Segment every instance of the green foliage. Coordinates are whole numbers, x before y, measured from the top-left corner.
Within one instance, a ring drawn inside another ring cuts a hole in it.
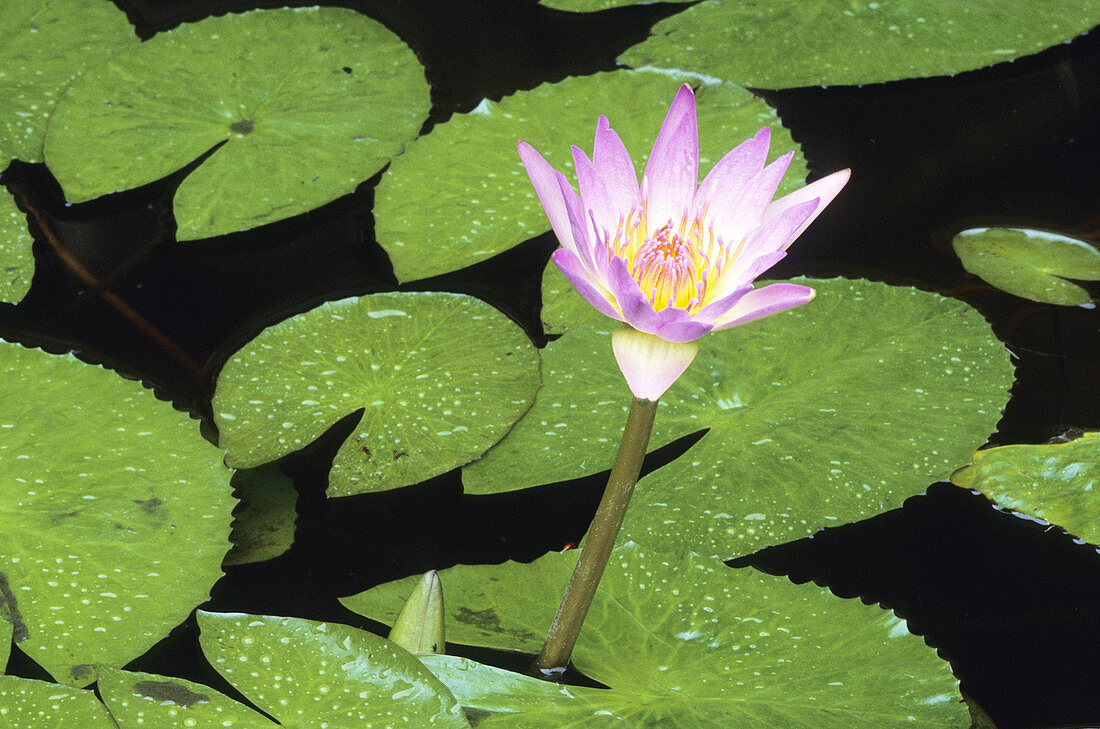
[[[215,17],[167,31],[83,75],[67,92],[50,122],[46,143],[46,161],[73,203],[152,182],[187,165],[220,143],[225,143],[183,181],[174,199],[179,240],[203,238],[239,231],[302,213],[350,192],[384,166],[418,131],[429,109],[428,86],[413,52],[386,27],[352,10],[337,8],[301,8],[261,11]]]
[[[8,486],[0,495],[0,576],[10,589],[3,592],[17,645],[61,682],[82,686],[96,679],[96,666],[120,666],[142,654],[207,598],[211,585],[221,576],[220,562],[228,549],[231,500],[228,469],[222,464],[222,454],[199,437],[198,424],[136,383],[73,358],[2,343],[0,355],[0,477]]]
[[[508,96],[498,103],[485,100],[469,114],[458,114],[409,146],[408,152],[396,159],[384,176],[376,192],[376,236],[391,258],[399,281],[421,279],[469,266],[551,229],[515,149],[520,138],[534,145],[558,170],[572,171],[571,143],[590,153],[598,116],[603,113],[620,135],[640,175],[678,86],[688,80],[696,86],[702,175],[728,151],[764,126],[773,127],[772,159],[797,147],[773,110],[746,90],[727,83],[699,84],[698,80],[681,73],[617,71],[572,78]],[[798,154],[780,192],[800,186],[805,177],[805,164]]]
[[[298,494],[291,479],[284,475],[275,463],[235,472],[231,482],[234,488],[234,496],[241,501],[235,510],[230,540],[234,545],[223,561],[224,566],[261,562],[278,557],[291,548],[295,538]]]
[[[7,729],[102,729],[116,729],[115,723],[93,692],[43,681],[12,676],[0,676],[0,725]]]
[[[948,666],[892,613],[832,596],[827,590],[747,570],[731,570],[717,560],[689,553],[652,552],[629,542],[618,547],[612,555],[572,657],[574,666],[586,675],[610,687],[605,691],[563,688],[455,659],[429,657],[424,660],[467,708],[491,713],[480,726],[519,727],[645,725],[691,728],[812,726],[824,729],[869,725],[880,727],[966,727],[966,714]],[[576,559],[577,551],[549,554],[529,564],[511,562],[498,566],[459,566],[440,572],[448,593],[448,635],[454,642],[510,650],[537,651]],[[342,601],[347,607],[377,620],[392,621],[416,577],[381,586]]]
[[[288,729],[310,729],[321,725],[333,729],[360,729],[397,726],[470,727],[453,695],[415,657],[381,637],[342,625],[289,618],[236,614],[198,613],[202,650],[213,667],[242,694]]]
[[[1021,513],[1039,518],[1062,527],[1071,533],[1093,544],[1100,544],[1100,433],[1087,433],[1070,442],[1041,445],[1009,445],[975,452],[972,464],[951,475],[952,482],[959,486],[980,491],[1000,505]]]
[[[13,157],[29,163],[42,161],[42,147],[49,116],[63,91],[82,71],[106,60],[119,51],[137,45],[138,39],[123,13],[111,3],[85,0],[4,0],[0,20],[0,171]]]
[[[1100,4],[1095,0],[970,0],[966,2],[940,2],[925,0],[848,0],[773,0],[748,4],[731,0],[705,0],[655,24],[648,39],[621,54],[618,62],[637,68],[651,65],[697,72],[726,79],[749,88],[774,89],[805,86],[870,84],[909,78],[951,75],[1032,54],[1079,36],[1100,22]]]
[[[330,497],[411,485],[469,462],[497,442],[529,407],[539,382],[537,353],[521,330],[496,309],[470,296],[443,293],[385,293],[330,302],[267,329],[229,360],[220,374],[213,406],[229,465],[247,468],[271,461],[308,445],[338,420],[358,410],[366,410],[355,432],[341,445],[330,475]]]
[[[1093,299],[1087,290],[1064,279],[1100,281],[1100,250],[1079,239],[1035,230],[1008,228],[978,228],[963,231],[953,239],[953,247],[965,269],[995,287],[1014,295],[1040,302],[1069,306],[1087,304]]]
[[[232,727],[236,729],[271,729],[279,725],[250,708],[206,686],[182,679],[108,668],[101,670],[98,687],[103,700],[120,729],[171,729],[189,727]]]
[[[18,208],[12,195],[5,190],[0,190],[0,301],[15,303],[22,299],[30,288],[34,267],[32,252],[32,239],[28,231],[26,216]]]
[[[650,451],[686,435],[709,428],[704,438],[679,459],[645,477],[638,486],[624,529],[639,541],[730,557],[893,508],[952,471],[997,425],[1013,372],[1004,350],[980,315],[962,302],[911,289],[863,281],[799,279],[820,292],[815,302],[783,314],[702,338],[697,359],[660,401]],[[610,333],[617,323],[590,311],[587,319],[573,318],[568,333],[542,350],[543,385],[532,408],[501,443],[463,470],[464,485],[472,493],[495,493],[598,473],[612,464],[630,395],[611,354]]]

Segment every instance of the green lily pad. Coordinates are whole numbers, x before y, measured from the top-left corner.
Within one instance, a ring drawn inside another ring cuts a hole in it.
[[[93,692],[43,681],[12,676],[0,676],[0,721],[5,729],[69,729],[76,727],[83,729],[117,729],[109,714]]]
[[[120,729],[163,729],[193,727],[233,727],[237,729],[271,729],[279,725],[252,709],[204,685],[177,678],[106,668],[101,670],[97,686],[103,700]]]
[[[472,297],[458,294],[414,292],[377,294],[329,302],[267,329],[229,360],[220,374],[212,407],[232,467],[251,467],[280,458],[309,444],[347,414],[366,409],[355,433],[339,448],[330,475],[330,497],[411,485],[469,462],[497,442],[529,407],[539,384],[538,355],[523,331],[493,307]]]
[[[167,31],[82,76],[63,97],[50,124],[45,144],[46,160],[71,201],[78,202],[152,182],[187,165],[220,143],[224,144],[181,183],[174,202],[179,240],[204,238],[242,230],[303,213],[350,192],[384,166],[417,133],[429,110],[429,88],[413,52],[383,25],[349,9],[316,7],[257,11],[215,17]]]
[[[138,39],[124,13],[111,3],[82,0],[4,0],[0,21],[0,162],[1,170],[15,157],[29,163],[42,161],[42,149],[48,119],[61,93],[84,70],[108,59],[114,53],[138,44]]]
[[[954,238],[952,244],[965,269],[995,287],[1013,295],[1044,303],[1073,306],[1091,303],[1092,298],[1087,290],[1064,279],[1100,281],[1100,251],[1082,240],[1036,230],[1009,228],[976,228],[963,231]]]
[[[730,570],[719,561],[689,553],[650,552],[629,541],[613,552],[572,656],[574,667],[611,690],[565,688],[435,656],[424,659],[468,710],[490,712],[481,726],[524,727],[578,726],[759,727],[966,727],[968,715],[948,666],[891,612],[834,596],[827,590],[748,570]],[[439,572],[447,594],[447,634],[454,642],[528,652],[538,651],[576,560],[577,550],[545,555],[529,565],[512,562],[496,566],[459,566]],[[350,609],[384,622],[393,620],[416,576],[341,600]]]
[[[1029,0],[974,0],[966,3],[893,0],[842,3],[831,0],[774,0],[764,3],[745,3],[722,0],[707,0],[655,24],[648,39],[619,55],[618,62],[637,68],[648,65],[689,70],[726,79],[750,88],[773,89],[807,86],[869,84],[909,78],[950,75],[1029,55],[1074,38],[1100,23],[1100,3],[1095,0],[1050,0],[1038,4]]]
[[[1065,443],[1038,445],[1012,445],[992,448],[975,452],[971,465],[961,469],[951,476],[951,481],[961,487],[977,490],[1004,507],[1057,525],[1090,543],[1100,544],[1100,433],[1087,433],[1079,438]]]
[[[5,595],[3,600],[0,604],[0,673],[3,673],[3,667],[6,666],[10,655],[11,644],[13,636],[13,626],[11,622],[10,611],[10,601]],[[3,584],[0,584],[0,594],[3,594]]]
[[[518,156],[515,143],[522,138],[535,146],[551,164],[569,175],[572,168],[571,143],[586,149],[589,154],[599,114],[604,114],[622,138],[640,174],[678,87],[687,80],[696,85],[702,175],[728,151],[764,126],[773,127],[772,159],[797,147],[771,108],[747,91],[728,83],[700,84],[697,78],[673,73],[622,70],[572,78],[520,92],[496,102],[485,100],[469,114],[458,114],[412,144],[386,171],[376,191],[375,215],[377,239],[390,256],[397,278],[402,282],[429,277],[469,266],[551,229]],[[807,173],[801,155],[796,155],[781,192],[801,185]]]
[[[288,729],[306,729],[323,726],[332,729],[357,729],[369,727],[470,727],[459,705],[448,689],[411,654],[381,637],[348,626],[291,618],[198,612],[201,648],[213,667],[244,696]]]
[[[0,351],[0,469],[6,488],[0,500],[0,574],[9,589],[1,590],[15,628],[15,644],[61,682],[82,686],[96,680],[96,666],[120,666],[142,654],[207,598],[226,554],[233,501],[221,452],[200,438],[198,424],[136,383],[67,355],[57,356],[3,342]]]
[[[30,289],[34,268],[32,249],[33,239],[29,233],[25,214],[18,209],[13,196],[4,189],[0,189],[0,301],[15,303],[22,299]]]
[[[223,561],[223,566],[246,564],[270,560],[283,554],[293,546],[296,531],[298,494],[292,480],[283,474],[276,464],[267,464],[256,468],[237,471],[233,477],[234,494],[241,502],[235,510],[230,540],[234,545]]]
[[[1008,357],[981,315],[961,302],[914,289],[864,281],[796,279],[817,289],[819,297],[809,305],[701,339],[699,356],[661,400],[650,445],[651,451],[689,433],[710,431],[682,456],[640,481],[623,528],[639,541],[727,557],[811,534],[819,528],[864,518],[897,506],[964,462],[997,425],[1013,373]],[[462,471],[464,484],[471,493],[494,493],[585,476],[611,468],[631,396],[611,353],[610,332],[618,324],[594,312],[587,320],[542,350],[542,386],[531,409],[504,440]]]
[[[604,10],[642,4],[651,4],[654,0],[539,0],[540,4],[553,9],[570,12],[596,12]],[[671,3],[680,2],[691,2],[695,0],[666,0]]]

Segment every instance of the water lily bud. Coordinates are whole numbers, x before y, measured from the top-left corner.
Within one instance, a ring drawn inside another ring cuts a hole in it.
[[[412,653],[445,653],[444,614],[443,592],[437,572],[433,570],[424,575],[404,605],[387,638]]]

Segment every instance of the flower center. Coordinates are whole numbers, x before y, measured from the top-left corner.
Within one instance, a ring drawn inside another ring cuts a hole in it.
[[[625,259],[632,276],[656,312],[668,307],[684,309],[694,314],[713,298],[708,294],[726,267],[727,251],[712,230],[705,230],[700,218],[671,220],[649,233],[644,204],[631,211],[620,223],[607,248],[609,254]]]

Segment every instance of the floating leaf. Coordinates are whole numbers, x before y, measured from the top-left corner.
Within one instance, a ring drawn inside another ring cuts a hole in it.
[[[13,626],[11,622],[10,611],[10,599],[6,595],[0,603],[0,666],[6,666],[8,660],[10,656],[10,652],[13,635]],[[0,585],[0,594],[3,594],[3,585]]]
[[[571,143],[590,150],[599,114],[606,115],[630,152],[640,174],[676,90],[685,80],[699,86],[696,96],[701,148],[700,170],[704,173],[727,152],[765,126],[773,127],[772,159],[797,147],[770,107],[747,91],[727,83],[699,84],[697,78],[671,73],[622,70],[579,77],[517,93],[498,102],[485,100],[469,114],[458,114],[409,146],[407,153],[395,159],[377,187],[375,213],[377,239],[390,256],[399,281],[417,280],[469,266],[551,229],[517,154],[516,142],[522,138],[536,146],[557,169],[572,169]],[[797,155],[781,191],[800,185],[805,176],[805,162]]]
[[[1010,445],[978,451],[973,455],[972,464],[951,475],[952,482],[961,487],[978,490],[1005,508],[1039,518],[1062,527],[1071,533],[1093,544],[1100,544],[1100,433],[1088,433],[1070,442],[1042,445]]]
[[[530,405],[539,383],[537,352],[520,329],[496,309],[472,297],[457,294],[416,292],[376,294],[327,303],[269,328],[231,358],[222,371],[212,405],[230,466],[250,467],[271,461],[308,445],[340,419],[363,408],[365,412],[357,428],[338,451],[330,476],[330,497],[411,485],[469,462],[499,440]]]
[[[962,463],[996,426],[1013,372],[1003,348],[980,315],[964,303],[914,289],[863,281],[798,279],[820,293],[811,305],[702,338],[697,359],[662,398],[650,447],[651,451],[689,433],[710,429],[686,454],[640,481],[624,528],[637,540],[728,557],[811,534],[821,527],[864,518],[899,505]],[[542,387],[533,406],[503,441],[463,471],[463,482],[470,493],[495,493],[594,474],[612,466],[631,396],[611,353],[610,333],[617,323],[594,313],[542,351]]]
[[[539,0],[541,5],[558,10],[572,12],[597,12],[603,10],[642,4],[651,4],[654,0]],[[692,2],[695,0],[666,0],[670,2]]]
[[[177,678],[107,668],[101,670],[97,686],[104,702],[121,729],[164,729],[192,727],[232,727],[236,729],[271,729],[279,726],[254,710],[204,685]]]
[[[717,560],[692,554],[651,553],[629,541],[613,552],[573,654],[573,666],[611,690],[565,688],[444,657],[424,659],[469,711],[490,713],[479,726],[524,727],[588,726],[663,726],[699,729],[737,726],[843,728],[858,726],[893,727],[967,727],[967,714],[948,666],[892,613],[852,600],[840,600],[824,589],[748,570],[731,570]],[[577,551],[547,554],[529,565],[512,562],[496,566],[458,566],[439,573],[447,591],[448,635],[454,642],[510,650],[537,652],[576,560]],[[416,576],[343,599],[345,606],[379,621],[391,621]]]
[[[32,253],[33,240],[28,231],[26,216],[18,208],[12,195],[4,189],[0,189],[0,301],[15,303],[22,299],[30,289],[34,268],[34,261]]]
[[[1087,290],[1064,279],[1100,280],[1100,250],[1078,239],[1036,230],[1009,228],[976,228],[963,231],[954,238],[952,244],[965,269],[995,287],[1014,295],[1044,303],[1072,306],[1090,303],[1092,298]]]
[[[15,157],[29,163],[42,161],[42,147],[48,119],[61,93],[82,71],[106,60],[116,52],[138,44],[138,39],[124,13],[111,3],[82,0],[4,0],[0,21],[0,121],[0,171]]]
[[[223,562],[223,566],[260,562],[278,557],[291,548],[295,538],[298,494],[293,482],[274,464],[267,464],[256,468],[236,471],[231,482],[235,489],[234,494],[241,502],[235,511],[230,538],[233,546]]]
[[[0,721],[5,729],[68,729],[72,727],[83,729],[117,729],[105,707],[98,700],[92,691],[63,686],[48,682],[12,676],[0,676]]]
[[[204,238],[246,229],[302,213],[350,192],[384,166],[417,133],[429,109],[429,88],[413,52],[386,27],[350,9],[317,7],[258,11],[214,17],[167,31],[82,76],[67,92],[51,121],[46,140],[46,161],[71,201],[78,202],[152,182],[187,165],[218,144],[225,143],[182,182],[174,202],[179,240]]]
[[[2,343],[0,355],[0,479],[6,486],[0,497],[0,574],[8,589],[0,589],[15,626],[15,644],[61,682],[84,685],[96,679],[95,665],[120,666],[141,655],[208,597],[226,551],[233,501],[221,452],[200,438],[198,424],[138,384],[73,358]]]
[[[202,650],[213,667],[243,695],[285,727],[298,728],[325,726],[334,729],[399,726],[470,727],[453,695],[415,657],[381,637],[343,625],[292,618],[198,612]]]
[[[1049,0],[1040,4],[1027,0],[973,0],[969,2],[914,2],[907,0],[838,3],[831,0],[771,0],[765,3],[743,3],[730,0],[707,0],[655,24],[648,39],[619,55],[619,62],[636,68],[649,65],[689,70],[726,79],[750,88],[773,89],[807,86],[868,84],[908,78],[951,75],[1035,53],[1083,34],[1100,22],[1100,4],[1095,0]]]

